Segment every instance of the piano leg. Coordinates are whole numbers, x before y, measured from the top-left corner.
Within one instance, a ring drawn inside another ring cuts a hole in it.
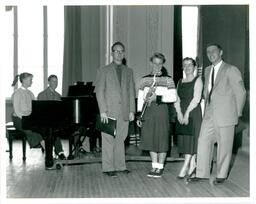
[[[69,151],[68,160],[73,160],[74,158],[73,153],[72,155],[73,150],[72,152],[72,148],[74,141],[74,135],[72,134],[69,138]]]
[[[53,151],[53,133],[52,135],[53,131],[52,128],[49,128],[48,133],[45,138],[45,167],[48,171],[48,169],[52,169],[54,165],[53,157],[52,153]]]
[[[68,160],[73,160],[74,158],[74,156],[72,154],[72,141],[70,141],[72,139],[69,139],[69,150]]]

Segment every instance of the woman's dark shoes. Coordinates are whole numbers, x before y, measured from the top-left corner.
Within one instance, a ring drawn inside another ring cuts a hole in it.
[[[187,178],[188,175],[187,174],[188,170],[187,172],[187,168],[184,172],[184,170],[182,171],[180,171],[179,176],[178,174],[177,179],[182,179]],[[184,174],[184,175],[183,176],[183,174]]]
[[[213,182],[214,186],[215,185],[223,184],[225,182],[226,178],[216,178]]]
[[[177,176],[177,179],[183,179],[187,177],[187,175],[183,175],[185,176]]]
[[[195,168],[191,171],[192,172],[188,174],[188,178],[192,178],[196,177],[196,167],[193,167]]]
[[[152,168],[148,173],[147,176],[149,177],[153,177],[155,174],[156,168]]]
[[[195,177],[191,177],[193,178],[188,178],[187,181],[190,182],[197,182],[205,180],[209,180],[209,178],[205,178]]]
[[[155,171],[154,176],[153,174],[153,178],[158,178],[162,177],[164,169],[160,169],[158,167]]]
[[[45,150],[40,143],[39,144],[31,148],[40,148],[43,154],[45,151]]]

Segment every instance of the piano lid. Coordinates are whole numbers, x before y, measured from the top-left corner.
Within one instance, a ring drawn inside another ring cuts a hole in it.
[[[33,100],[32,103],[32,114],[34,115],[38,115],[42,117],[42,116],[55,117],[55,115],[58,115],[58,117],[64,116],[65,114],[65,108],[64,110],[66,104],[61,101],[51,100],[44,101],[40,100]],[[53,113],[54,113],[54,116],[50,115]]]
[[[69,124],[71,120],[70,119],[71,112],[72,111],[67,108],[67,103],[62,101],[56,101],[52,100],[48,101],[33,100],[32,103],[32,113],[28,116],[23,116],[22,119],[22,125],[24,129],[29,129],[32,127],[57,127]]]

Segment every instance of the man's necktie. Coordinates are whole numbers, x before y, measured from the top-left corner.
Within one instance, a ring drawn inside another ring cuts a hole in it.
[[[118,78],[120,85],[121,85],[122,71],[122,66],[121,65],[117,65],[116,68],[116,70]]]
[[[214,80],[215,70],[213,66],[212,68],[211,81],[211,89],[209,95],[208,101],[210,104],[211,100],[211,97],[214,84]]]

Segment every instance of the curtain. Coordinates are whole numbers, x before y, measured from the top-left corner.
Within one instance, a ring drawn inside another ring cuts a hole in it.
[[[173,42],[174,47],[173,50],[174,50],[173,54],[174,66],[173,65],[174,69],[173,76],[175,84],[177,85],[178,81],[183,77],[183,73],[181,68],[182,66],[182,57],[183,59],[182,52],[182,7],[179,5],[175,5],[174,8],[174,44]]]
[[[198,45],[197,50],[197,55],[196,60],[198,68],[198,75],[201,75],[202,77],[203,82],[204,80],[204,71],[203,67],[204,69],[203,58],[203,47],[202,30],[202,22],[201,18],[202,20],[201,11],[201,6],[198,6],[198,24],[197,28],[198,32],[198,38],[197,38],[198,40],[197,47]]]
[[[78,81],[82,81],[82,60],[81,37],[81,7],[79,6],[65,6],[64,11],[64,46],[63,69],[63,82],[62,95],[65,96],[67,95],[69,85],[71,85]]]

